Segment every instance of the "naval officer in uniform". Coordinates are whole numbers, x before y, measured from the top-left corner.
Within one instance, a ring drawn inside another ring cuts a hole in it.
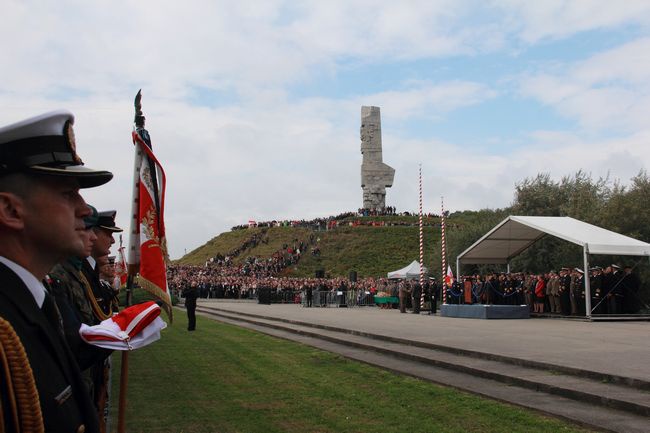
[[[26,415],[24,411],[10,407],[8,399],[20,392],[17,371],[33,375],[38,401],[44,430],[48,432],[98,432],[97,416],[80,374],[79,368],[64,338],[60,311],[41,282],[53,266],[81,249],[82,238],[78,232],[85,229],[83,218],[90,212],[78,189],[103,185],[112,178],[111,172],[93,170],[85,167],[77,154],[73,130],[74,116],[65,110],[42,115],[0,128],[0,316],[3,329],[12,335],[11,347],[22,346],[26,357],[17,369],[1,372],[0,392],[3,426],[5,431],[34,429],[23,425]],[[9,347],[4,339],[1,345]]]

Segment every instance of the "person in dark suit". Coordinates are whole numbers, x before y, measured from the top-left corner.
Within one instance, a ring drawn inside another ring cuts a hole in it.
[[[313,293],[313,289],[311,285],[309,284],[308,283],[305,289],[306,301],[306,307],[312,307]]]
[[[196,280],[193,280],[188,287],[183,290],[183,296],[185,299],[185,307],[187,312],[188,322],[188,331],[194,331],[196,328],[196,304],[199,293],[198,284]]]
[[[440,287],[436,281],[434,277],[430,277],[429,281],[430,309],[430,314],[435,316],[437,309],[437,304],[440,294]]]
[[[70,112],[58,111],[25,120],[0,129],[0,316],[17,336],[15,344],[24,347],[27,360],[21,371],[31,371],[38,396],[44,430],[48,432],[99,431],[97,415],[81,377],[79,368],[64,337],[61,312],[41,281],[54,265],[79,251],[83,242],[77,230],[84,230],[83,218],[91,212],[80,194],[78,189],[98,186],[112,179],[111,172],[86,169],[77,154],[72,127],[75,119]],[[11,432],[13,428],[13,409],[7,406],[9,394],[16,391],[12,371],[1,371],[0,377],[3,429]]]

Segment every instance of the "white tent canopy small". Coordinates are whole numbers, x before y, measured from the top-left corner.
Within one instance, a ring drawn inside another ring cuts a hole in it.
[[[418,278],[420,274],[420,264],[418,261],[414,260],[411,264],[401,269],[391,272],[387,274],[389,279],[399,279]],[[425,276],[428,272],[426,267],[423,268]]]
[[[593,225],[568,217],[509,216],[457,257],[457,275],[461,264],[508,264],[513,257],[518,255],[547,234],[581,246],[584,253],[584,268],[589,269],[588,258],[589,254],[609,255],[650,256],[650,244]],[[587,316],[591,316],[589,279],[585,278],[586,288]]]

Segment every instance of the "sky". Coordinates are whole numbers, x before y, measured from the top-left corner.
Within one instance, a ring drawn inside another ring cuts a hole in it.
[[[4,0],[0,6],[3,24],[0,28],[0,122],[2,126],[58,108],[74,112],[77,150],[88,167],[112,170],[116,178],[104,186],[82,191],[86,200],[101,210],[117,209],[117,224],[128,230],[133,174],[133,100],[139,88],[156,155],[167,175],[165,220],[170,257],[178,258],[221,233],[250,220],[311,219],[359,209],[362,205],[360,135],[360,114],[363,104],[381,108],[383,161],[396,169],[394,185],[387,189],[386,202],[401,211],[418,211],[418,168],[422,168],[424,212],[439,212],[443,195],[446,209],[453,211],[504,207],[513,203],[515,184],[543,172],[558,180],[579,170],[624,184],[650,165],[650,55],[650,2],[597,0],[491,1],[450,0],[206,1],[60,1]]]

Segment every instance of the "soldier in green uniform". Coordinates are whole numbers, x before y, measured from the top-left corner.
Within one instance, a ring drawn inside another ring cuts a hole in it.
[[[84,248],[75,255],[56,265],[49,273],[49,283],[52,291],[56,296],[58,300],[65,299],[71,307],[76,320],[71,320],[69,315],[64,316],[65,326],[67,339],[82,371],[83,377],[91,397],[97,409],[100,421],[100,430],[104,431],[105,420],[104,413],[106,389],[106,367],[111,351],[90,345],[81,340],[78,335],[79,324],[83,323],[90,326],[99,324],[105,317],[98,314],[99,308],[94,294],[95,290],[83,270],[84,264],[91,255],[98,239],[95,230],[99,220],[98,211],[90,205],[91,214],[84,219],[85,230],[81,231],[81,235],[84,242]]]
[[[81,270],[83,263],[91,253],[93,246],[97,239],[93,229],[97,219],[97,212],[94,207],[89,206],[91,214],[84,219],[85,229],[80,231],[83,242],[83,247],[77,253],[58,264],[49,272],[47,281],[53,294],[59,302],[64,299],[72,308],[76,323],[84,323],[90,326],[98,324],[100,321],[95,315],[88,296],[92,289]],[[97,356],[91,349],[95,346],[90,346],[82,342],[78,337],[78,325],[66,324],[66,336],[80,367],[84,370],[99,360]],[[65,308],[61,304],[58,308]],[[63,319],[71,317],[65,315]],[[108,355],[104,352],[104,358]]]

